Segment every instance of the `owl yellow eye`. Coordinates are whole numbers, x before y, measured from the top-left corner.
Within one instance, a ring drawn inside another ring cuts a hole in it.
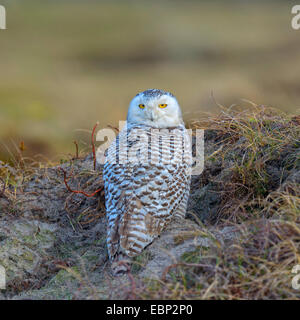
[[[145,107],[145,105],[143,104],[139,104],[139,108],[142,109],[146,108]]]
[[[159,108],[166,108],[167,106],[167,104],[159,104]]]

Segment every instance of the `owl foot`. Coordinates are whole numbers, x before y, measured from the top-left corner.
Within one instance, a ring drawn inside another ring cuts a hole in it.
[[[121,254],[119,254],[112,263],[111,268],[113,276],[121,276],[130,272],[131,268],[131,263],[130,259],[126,256]]]

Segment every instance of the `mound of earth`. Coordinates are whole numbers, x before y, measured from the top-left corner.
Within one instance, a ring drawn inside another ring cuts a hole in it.
[[[220,139],[218,131],[210,130],[205,134],[205,169],[202,175],[193,177],[191,193],[189,202],[187,219],[179,221],[174,220],[158,239],[153,242],[135,261],[130,274],[117,278],[112,277],[106,249],[106,227],[103,191],[92,197],[69,191],[65,184],[63,170],[67,173],[65,178],[71,189],[82,190],[89,194],[102,187],[101,167],[93,168],[93,156],[89,155],[83,159],[75,159],[58,167],[39,169],[22,185],[22,189],[17,191],[17,196],[13,198],[4,192],[0,197],[0,264],[6,269],[6,290],[0,290],[0,299],[108,299],[115,298],[120,299],[131,298],[133,294],[132,286],[138,285],[139,280],[145,281],[167,277],[169,268],[179,263],[183,255],[200,247],[224,247],[224,250],[242,236],[242,230],[236,227],[217,223],[218,215],[224,204],[223,182],[232,179],[236,158],[242,157],[244,137],[238,137],[230,154],[221,157],[221,152],[226,145],[225,138]],[[291,180],[299,182],[299,170],[293,166],[288,170],[281,170],[291,150],[287,149],[282,151],[276,162],[269,161],[266,168],[268,173],[270,193]]]

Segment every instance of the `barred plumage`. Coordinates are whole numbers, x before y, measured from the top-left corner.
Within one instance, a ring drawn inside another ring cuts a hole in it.
[[[191,150],[189,136],[182,121],[180,112],[174,119],[167,120],[164,127],[156,126],[156,121],[149,122],[148,116],[144,115],[147,121],[136,122],[131,118],[129,108],[128,125],[120,133],[117,138],[110,146],[107,151],[103,174],[105,185],[105,196],[108,226],[107,241],[109,256],[113,264],[113,273],[117,273],[125,270],[118,262],[124,259],[129,259],[138,254],[158,236],[175,215],[184,218],[189,194],[191,162]],[[160,90],[158,94],[147,90],[149,96],[135,97],[131,105],[143,101],[149,109],[155,108],[159,99],[165,98],[169,102],[176,101],[175,97]],[[163,115],[159,109],[158,116]]]

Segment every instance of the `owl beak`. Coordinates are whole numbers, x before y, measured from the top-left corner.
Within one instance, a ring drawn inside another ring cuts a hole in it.
[[[154,110],[151,110],[150,117],[151,121],[154,121],[155,117],[154,112]]]

